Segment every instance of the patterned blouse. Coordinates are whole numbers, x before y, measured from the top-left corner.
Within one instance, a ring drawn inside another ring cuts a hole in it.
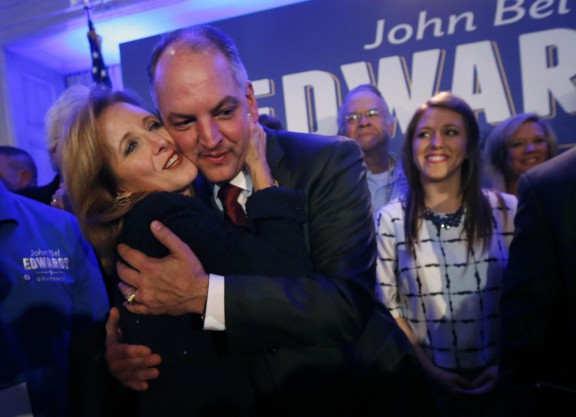
[[[475,245],[470,258],[467,252],[467,237],[463,229],[463,219],[457,227],[445,228],[436,227],[430,220],[423,220],[419,238],[412,253],[406,250],[404,229],[405,213],[401,200],[394,200],[379,211],[377,223],[378,254],[377,273],[377,292],[380,299],[388,308],[393,316],[405,318],[426,353],[437,366],[450,369],[472,369],[486,366],[498,360],[499,305],[503,274],[507,262],[509,245],[513,236],[514,225],[513,220],[517,205],[516,197],[501,193],[503,204],[499,200],[495,191],[484,190],[492,208],[494,223],[494,229],[488,249],[484,252],[480,243]]]

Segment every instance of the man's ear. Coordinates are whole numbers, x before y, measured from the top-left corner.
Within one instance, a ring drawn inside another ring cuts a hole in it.
[[[259,113],[258,112],[258,108],[257,101],[255,97],[253,86],[251,82],[248,82],[248,84],[246,90],[246,97],[248,108],[248,112],[247,112],[252,118],[254,122],[257,122]]]
[[[31,171],[27,170],[22,170],[19,175],[18,188],[23,188],[35,185],[36,184],[32,184],[33,175]]]

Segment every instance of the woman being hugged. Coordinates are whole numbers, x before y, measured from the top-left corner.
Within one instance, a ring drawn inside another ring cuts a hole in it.
[[[242,226],[232,225],[213,205],[219,204],[208,195],[205,200],[195,196],[193,184],[199,174],[196,166],[181,154],[157,116],[146,110],[128,92],[95,90],[85,90],[83,104],[69,110],[64,120],[61,153],[64,178],[72,205],[83,231],[96,250],[107,273],[115,277],[116,248],[119,243],[124,243],[153,257],[165,257],[169,251],[151,234],[150,225],[153,220],[160,220],[194,251],[206,272],[221,275],[253,272],[271,276],[287,272],[295,276],[311,274],[312,263],[306,244],[303,224],[307,219],[304,192],[279,187],[271,176],[266,159],[266,136],[262,128],[252,120],[250,144],[247,151],[245,169],[249,174],[253,193],[245,200],[246,216]],[[126,342],[146,346],[162,357],[159,367],[160,378],[150,381],[148,389],[139,393],[138,416],[155,416],[245,415],[250,412],[246,408],[253,388],[246,383],[246,357],[233,357],[227,353],[227,335],[225,331],[204,331],[204,318],[199,314],[171,315],[142,315],[129,312],[124,305],[138,302],[138,292],[121,282],[114,302],[120,310],[121,335]],[[220,117],[227,118],[235,109],[222,108]],[[199,369],[210,371],[211,378],[200,377]]]
[[[513,223],[517,202],[514,196],[481,189],[480,166],[479,128],[475,115],[466,102],[450,93],[442,92],[429,99],[417,109],[407,128],[403,151],[403,163],[409,183],[409,191],[406,196],[383,207],[378,214],[378,295],[415,347],[416,353],[431,381],[431,385],[444,416],[482,415],[497,382],[499,303],[502,279],[508,256],[508,249],[513,233]]]

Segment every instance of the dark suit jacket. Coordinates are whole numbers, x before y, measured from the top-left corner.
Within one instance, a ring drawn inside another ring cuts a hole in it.
[[[571,406],[566,415],[573,415],[576,402],[576,177],[576,149],[572,149],[534,168],[521,177],[519,188],[519,203],[515,223],[515,236],[511,244],[508,271],[505,277],[502,299],[502,331],[501,374],[502,388],[509,407],[507,415],[514,416],[546,415],[552,404],[556,407],[563,401]],[[575,392],[570,394],[555,385],[573,388]]]
[[[307,209],[306,240],[314,265],[314,274],[296,277],[247,274],[225,276],[225,299],[227,348],[231,352],[248,356],[257,394],[258,413],[267,416],[304,416],[417,415],[420,411],[411,408],[421,375],[405,336],[375,298],[375,234],[361,150],[355,141],[343,138],[267,130],[267,158],[274,178],[284,187],[305,191]]]
[[[339,346],[356,338],[362,331],[372,311],[371,303],[375,281],[375,233],[370,211],[370,196],[365,180],[365,172],[359,147],[354,141],[340,138],[267,130],[267,156],[273,177],[284,187],[305,192],[308,220],[305,225],[307,245],[312,256],[315,274],[295,278],[248,275],[225,277],[227,322],[231,350],[245,352],[284,348],[297,348],[319,346]],[[254,323],[267,332],[254,331]],[[247,305],[251,298],[259,301]]]
[[[149,256],[164,257],[169,251],[155,239],[148,227],[152,220],[159,220],[176,233],[197,255],[207,272],[221,275],[254,272],[269,275],[285,274],[289,276],[306,275],[312,273],[312,264],[305,243],[302,223],[306,220],[303,192],[274,187],[252,193],[246,205],[253,233],[228,223],[215,211],[199,199],[186,197],[176,193],[161,192],[150,194],[134,206],[124,219],[124,226],[118,242],[125,243]],[[226,348],[226,333],[204,331],[200,315],[166,316],[133,315],[122,306],[123,301],[116,290],[116,304],[121,310],[121,327],[126,343],[146,345],[163,358],[159,368],[161,378],[150,382],[149,390],[140,393],[139,416],[232,416],[246,415],[251,412],[254,394],[247,368],[247,361],[245,355],[231,355]]]
[[[61,178],[58,173],[51,182],[47,184],[42,186],[28,187],[17,191],[16,193],[35,200],[41,202],[45,204],[50,205],[52,197],[57,190],[58,190],[60,186]]]

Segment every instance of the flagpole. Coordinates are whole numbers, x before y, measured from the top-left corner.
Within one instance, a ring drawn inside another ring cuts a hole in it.
[[[111,81],[106,66],[105,66],[101,50],[101,39],[96,32],[91,16],[92,5],[90,0],[84,0],[84,9],[86,14],[89,31],[88,34],[88,40],[89,40],[92,58],[92,72],[94,84],[108,89],[112,89]]]
[[[92,21],[91,16],[90,10],[92,9],[92,5],[90,0],[85,0],[83,1],[84,5],[84,9],[86,14],[86,17],[88,22],[88,26],[90,30],[94,30],[94,26]]]

